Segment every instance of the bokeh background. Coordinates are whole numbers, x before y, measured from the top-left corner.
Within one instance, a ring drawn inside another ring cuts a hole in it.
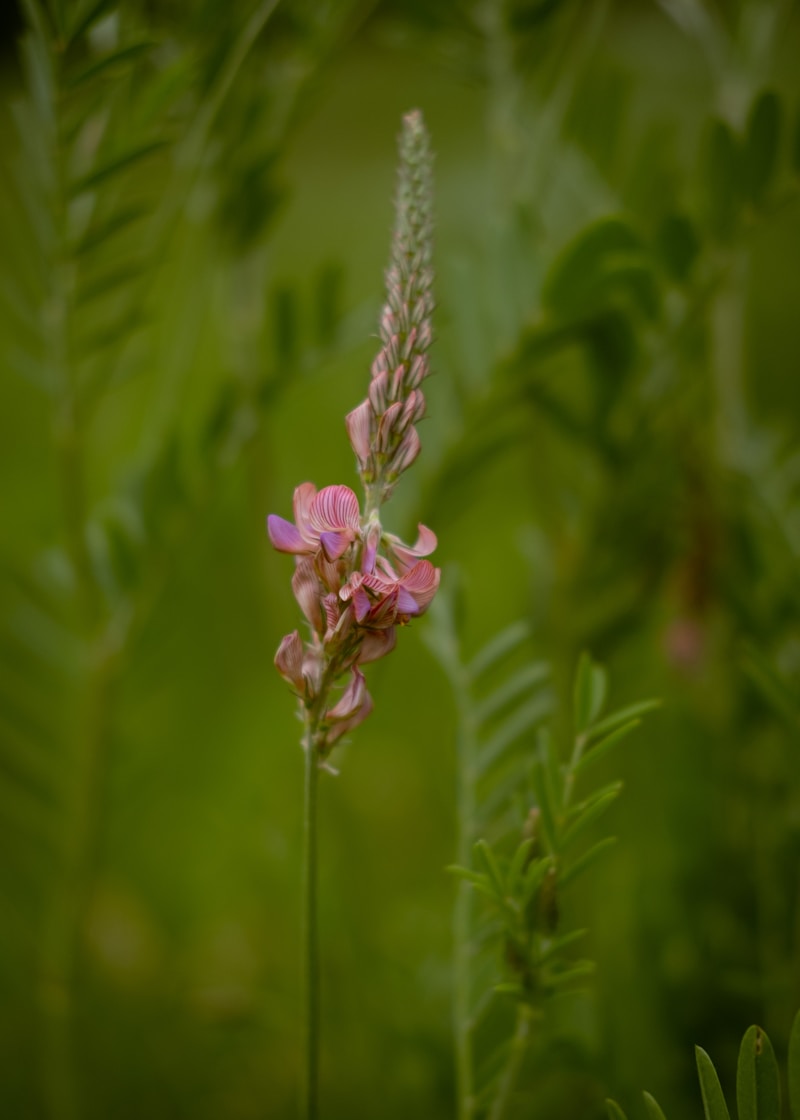
[[[270,552],[263,527],[268,511],[288,516],[295,484],[356,481],[342,416],[365,395],[391,229],[396,137],[404,110],[422,108],[437,152],[437,333],[422,454],[386,511],[392,529],[409,536],[420,518],[435,529],[468,654],[516,618],[531,623],[530,654],[552,664],[555,726],[564,726],[576,657],[586,647],[609,667],[614,704],[660,695],[665,704],[607,765],[627,786],[610,824],[620,843],[567,904],[569,921],[587,926],[596,979],[561,1004],[531,1051],[513,1116],[590,1118],[612,1094],[636,1117],[646,1087],[670,1115],[701,1115],[691,1046],[701,1042],[731,1085],[739,1037],[752,1020],[767,1028],[781,1062],[800,993],[800,581],[800,341],[800,8],[790,0],[585,2],[574,0],[80,2],[3,6],[0,217],[0,492],[2,496],[0,650],[0,1113],[15,1118],[271,1120],[294,1115],[301,1072],[299,963],[302,759],[292,699],[271,665],[278,640],[298,623],[287,558]],[[337,756],[342,775],[322,782],[323,1116],[359,1120],[453,1116],[450,953],[455,823],[455,698],[425,638],[425,618],[369,674],[376,712]]]

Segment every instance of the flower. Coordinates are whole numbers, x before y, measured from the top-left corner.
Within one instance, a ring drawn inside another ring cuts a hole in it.
[[[360,535],[360,515],[358,498],[349,487],[342,485],[327,486],[318,492],[312,483],[306,482],[297,487],[294,493],[293,506],[296,524],[271,513],[268,518],[268,530],[270,541],[276,550],[289,554],[315,556],[321,552],[326,561],[337,561]]]
[[[421,615],[428,607],[438,589],[441,572],[427,560],[420,560],[398,576],[387,561],[381,557],[379,561],[380,570],[372,573],[355,572],[338,594],[344,602],[352,601],[356,623],[368,629],[382,629],[393,626],[397,623],[405,624],[413,617]]]

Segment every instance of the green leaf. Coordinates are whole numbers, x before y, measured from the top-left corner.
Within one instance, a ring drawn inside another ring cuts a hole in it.
[[[622,787],[622,783],[618,783],[618,787],[593,800],[585,810],[562,834],[560,840],[561,851],[566,851],[580,835],[606,812],[618,797]]]
[[[547,728],[542,728],[538,734],[538,755],[542,763],[543,776],[547,783],[548,800],[553,808],[554,813],[560,815],[563,798],[563,776],[560,765],[559,753],[552,736]]]
[[[593,846],[563,872],[559,878],[559,884],[563,888],[585,871],[601,856],[618,842],[616,837],[607,837]]]
[[[626,737],[634,729],[639,726],[641,722],[638,718],[625,724],[601,740],[583,755],[573,770],[576,775],[580,774],[588,767],[601,758]]]
[[[793,1120],[800,1120],[800,1011],[798,1011],[791,1030],[789,1042],[787,1065],[789,1099]]]
[[[526,664],[494,691],[476,704],[475,714],[479,722],[484,722],[501,711],[509,704],[519,696],[544,680],[549,674],[549,666],[541,662]]]
[[[692,222],[685,214],[673,213],[665,216],[658,229],[656,236],[656,250],[669,277],[681,285],[688,280],[693,266],[698,257],[701,246],[699,236]]]
[[[613,713],[596,723],[587,729],[587,739],[592,740],[610,733],[622,725],[660,707],[663,701],[657,699],[651,699],[630,705]]]
[[[556,990],[566,986],[578,980],[582,980],[589,976],[594,974],[596,970],[596,966],[593,961],[585,960],[576,963],[573,967],[557,972],[549,974],[547,978],[547,987],[552,990]]]
[[[641,253],[642,245],[638,236],[624,220],[615,217],[602,219],[585,229],[564,249],[547,274],[542,288],[542,302],[545,307],[565,319],[580,318],[598,309],[605,302],[597,293],[608,270],[609,258],[620,257],[629,261],[632,254]]]
[[[531,769],[531,779],[541,815],[540,820],[545,841],[549,852],[554,854],[558,852],[558,838],[554,808],[550,799],[549,790],[542,761],[537,759]]]
[[[587,933],[588,929],[580,929],[572,931],[552,940],[539,954],[539,962],[544,963],[560,954],[565,949],[583,938]]]
[[[528,623],[523,621],[517,621],[502,631],[488,642],[475,656],[468,667],[469,676],[475,680],[518,647],[530,636],[530,627]]]
[[[760,1027],[753,1025],[745,1032],[740,1048],[737,1067],[737,1100],[739,1120],[780,1120],[780,1098],[779,1075],[773,1049],[766,1033]]]
[[[511,714],[489,740],[479,748],[477,769],[480,775],[486,774],[489,770],[522,735],[536,725],[552,710],[552,698],[549,693],[541,692]]]
[[[745,196],[757,206],[763,201],[776,167],[780,142],[781,120],[781,102],[774,91],[763,91],[752,104],[748,119],[742,159],[742,185]]]
[[[598,715],[605,700],[607,688],[607,675],[602,666],[595,664],[588,653],[584,651],[580,658],[575,680],[573,701],[574,721],[576,729],[580,732],[587,728]]]
[[[132,61],[152,49],[156,45],[152,40],[133,43],[125,46],[104,56],[77,74],[67,82],[67,88],[74,89],[93,78],[118,65]]]
[[[605,1104],[609,1120],[628,1120],[625,1114],[617,1103],[611,1099],[606,1099]]]
[[[523,840],[518,847],[509,865],[507,875],[508,891],[514,897],[517,893],[517,888],[527,865],[530,860],[530,854],[535,840],[530,837]]]
[[[551,857],[545,857],[535,860],[529,867],[526,873],[523,894],[523,902],[526,906],[531,900],[541,884],[548,872],[554,865],[553,861]]]
[[[705,1120],[731,1120],[717,1073],[709,1056],[701,1047],[695,1046],[695,1052],[704,1110]]]
[[[644,1092],[643,1095],[649,1120],[666,1120],[662,1110],[653,1096],[647,1092]]]
[[[154,141],[130,149],[120,154],[81,178],[73,182],[70,187],[70,194],[76,195],[95,188],[112,176],[167,146],[167,141]]]
[[[794,728],[800,727],[800,705],[794,693],[780,676],[767,658],[755,647],[746,644],[744,649],[743,664],[744,670],[774,710],[780,715]]]
[[[706,221],[712,233],[722,241],[732,234],[737,218],[740,199],[739,191],[740,177],[740,153],[737,139],[728,124],[719,118],[711,122],[706,141],[703,161]]]
[[[495,855],[491,847],[485,839],[480,839],[474,846],[474,851],[477,859],[484,864],[490,880],[499,898],[504,899],[506,895],[506,885]]]

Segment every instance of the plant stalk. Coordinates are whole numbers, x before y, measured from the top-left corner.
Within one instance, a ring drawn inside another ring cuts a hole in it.
[[[304,742],[305,760],[304,807],[304,911],[303,930],[304,960],[303,967],[305,1012],[304,1033],[305,1078],[302,1115],[305,1120],[315,1120],[318,1115],[319,1015],[319,978],[317,900],[317,814],[319,762],[312,716],[307,712]]]
[[[511,1050],[508,1061],[489,1115],[489,1120],[502,1120],[506,1113],[519,1073],[522,1062],[529,1043],[532,1017],[530,1007],[521,1003],[518,1007],[516,1026],[511,1045]]]

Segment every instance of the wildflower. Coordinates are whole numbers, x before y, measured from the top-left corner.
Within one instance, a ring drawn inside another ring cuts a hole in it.
[[[370,714],[372,703],[361,668],[393,651],[398,627],[425,613],[439,586],[440,572],[427,558],[438,545],[434,531],[420,524],[414,546],[383,530],[379,513],[401,473],[415,461],[422,448],[416,426],[425,414],[426,402],[421,386],[429,371],[427,351],[432,339],[430,152],[420,113],[411,113],[404,118],[395,228],[390,265],[386,275],[386,301],[380,317],[381,350],[373,362],[367,397],[346,416],[345,425],[365,491],[363,514],[356,494],[346,485],[330,485],[318,491],[310,481],[297,486],[293,500],[294,522],[273,514],[268,517],[268,536],[276,550],[296,556],[292,590],[312,633],[305,644],[296,630],[284,638],[275,657],[275,665],[300,698],[306,727],[306,749],[322,762],[335,743]],[[346,687],[335,704],[329,697],[334,685],[349,673]]]

